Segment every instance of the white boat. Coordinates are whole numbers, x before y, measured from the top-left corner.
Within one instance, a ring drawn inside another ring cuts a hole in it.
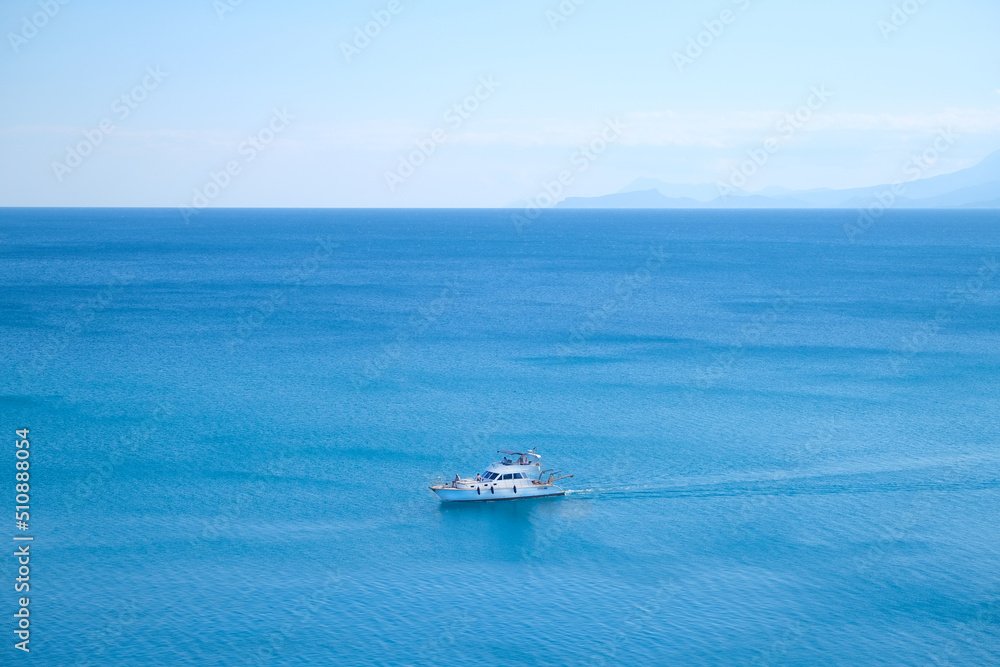
[[[473,478],[460,478],[457,474],[453,481],[448,484],[435,485],[430,487],[444,502],[459,502],[508,500],[565,495],[565,490],[553,483],[558,480],[571,477],[572,475],[556,477],[552,470],[542,471],[540,463],[541,456],[532,449],[525,452],[514,452],[507,450],[497,450],[506,455],[502,461],[492,463],[484,473],[478,474]],[[541,479],[545,473],[550,473],[546,480]]]

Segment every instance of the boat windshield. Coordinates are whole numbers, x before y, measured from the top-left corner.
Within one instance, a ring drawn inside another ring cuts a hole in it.
[[[506,479],[526,479],[530,478],[530,475],[526,473],[510,473],[502,474],[489,471],[485,471],[481,476],[483,480]]]

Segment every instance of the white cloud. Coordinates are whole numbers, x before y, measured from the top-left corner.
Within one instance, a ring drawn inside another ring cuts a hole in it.
[[[427,138],[434,129],[441,128],[447,132],[447,143],[477,147],[492,146],[574,148],[593,138],[609,117],[619,117],[626,125],[621,144],[630,146],[727,148],[736,147],[777,134],[776,124],[786,115],[787,111],[763,111],[714,113],[665,110],[661,111],[637,111],[589,119],[567,119],[554,117],[501,119],[491,118],[472,118],[457,130],[451,130],[445,122],[425,124],[403,119],[365,120],[302,124],[298,139],[308,137],[307,143],[318,148],[348,147],[379,152],[411,149],[415,141]],[[914,114],[826,113],[818,111],[799,132],[828,132],[933,133],[943,127],[951,126],[964,135],[1000,132],[1000,107],[990,109],[948,109],[935,113]],[[163,129],[148,131],[120,128],[116,133],[135,141],[165,139],[182,143],[217,146],[230,144],[241,135],[228,131]],[[20,126],[0,129],[0,134],[11,135],[40,134],[53,136],[74,135],[87,128],[60,126]]]
[[[573,148],[589,140],[601,129],[606,118],[583,119],[531,118],[508,119],[483,118],[471,120],[457,131],[450,131],[445,123],[424,126],[407,120],[356,121],[324,124],[306,129],[317,143],[388,151],[409,149],[416,140],[423,139],[437,126],[447,130],[448,143],[476,146],[557,147]],[[786,115],[785,111],[709,113],[667,110],[629,112],[618,115],[626,127],[621,143],[628,146],[725,148],[738,146],[777,134],[776,124]],[[909,114],[831,113],[817,112],[800,132],[830,132],[933,133],[943,127],[951,126],[964,135],[1000,132],[1000,107],[991,109],[946,109],[937,113]]]

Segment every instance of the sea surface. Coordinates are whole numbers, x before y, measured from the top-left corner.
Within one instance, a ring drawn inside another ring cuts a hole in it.
[[[2,209],[0,215],[0,443],[2,538],[14,545],[14,430],[31,429],[31,652],[14,650],[15,558],[0,557],[0,663],[7,665],[1000,665],[1000,217],[995,212],[892,211],[859,232],[854,211],[547,211],[533,220],[504,210],[205,210],[186,222],[176,210]],[[480,473],[504,449],[537,448],[546,467],[570,474],[563,499],[444,505],[427,488],[437,480]]]

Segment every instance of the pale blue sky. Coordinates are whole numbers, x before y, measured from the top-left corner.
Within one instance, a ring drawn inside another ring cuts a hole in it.
[[[213,206],[503,206],[535,195],[562,170],[574,170],[564,194],[587,196],[617,191],[639,176],[677,182],[716,183],[775,131],[777,120],[806,102],[814,85],[833,93],[746,186],[751,190],[767,187],[852,187],[896,180],[905,159],[931,145],[938,129],[951,125],[961,138],[926,175],[967,167],[1000,147],[1000,3],[990,0],[907,0],[912,13],[898,30],[884,36],[877,22],[890,20],[898,0],[650,2],[587,0],[553,30],[545,13],[558,10],[559,0],[511,0],[486,6],[451,0],[397,0],[400,12],[348,63],[340,46],[391,2],[287,2],[244,0],[220,20],[214,0],[177,0],[159,3],[70,0],[59,8],[31,38],[23,38],[23,19],[42,11],[38,1],[7,0],[1,7],[0,205],[104,205],[175,206],[188,203],[231,161],[239,168],[210,201]],[[445,139],[419,167],[390,190],[385,174],[439,127]],[[616,117],[625,131],[581,173],[573,166],[573,153]],[[726,9],[731,23],[681,73],[673,57]],[[69,172],[52,167],[106,118],[116,130]],[[456,129],[442,115],[475,91],[482,76],[500,83]],[[114,101],[141,83],[148,67],[168,73],[123,120]],[[243,141],[267,127],[276,108],[295,116],[251,162]]]

